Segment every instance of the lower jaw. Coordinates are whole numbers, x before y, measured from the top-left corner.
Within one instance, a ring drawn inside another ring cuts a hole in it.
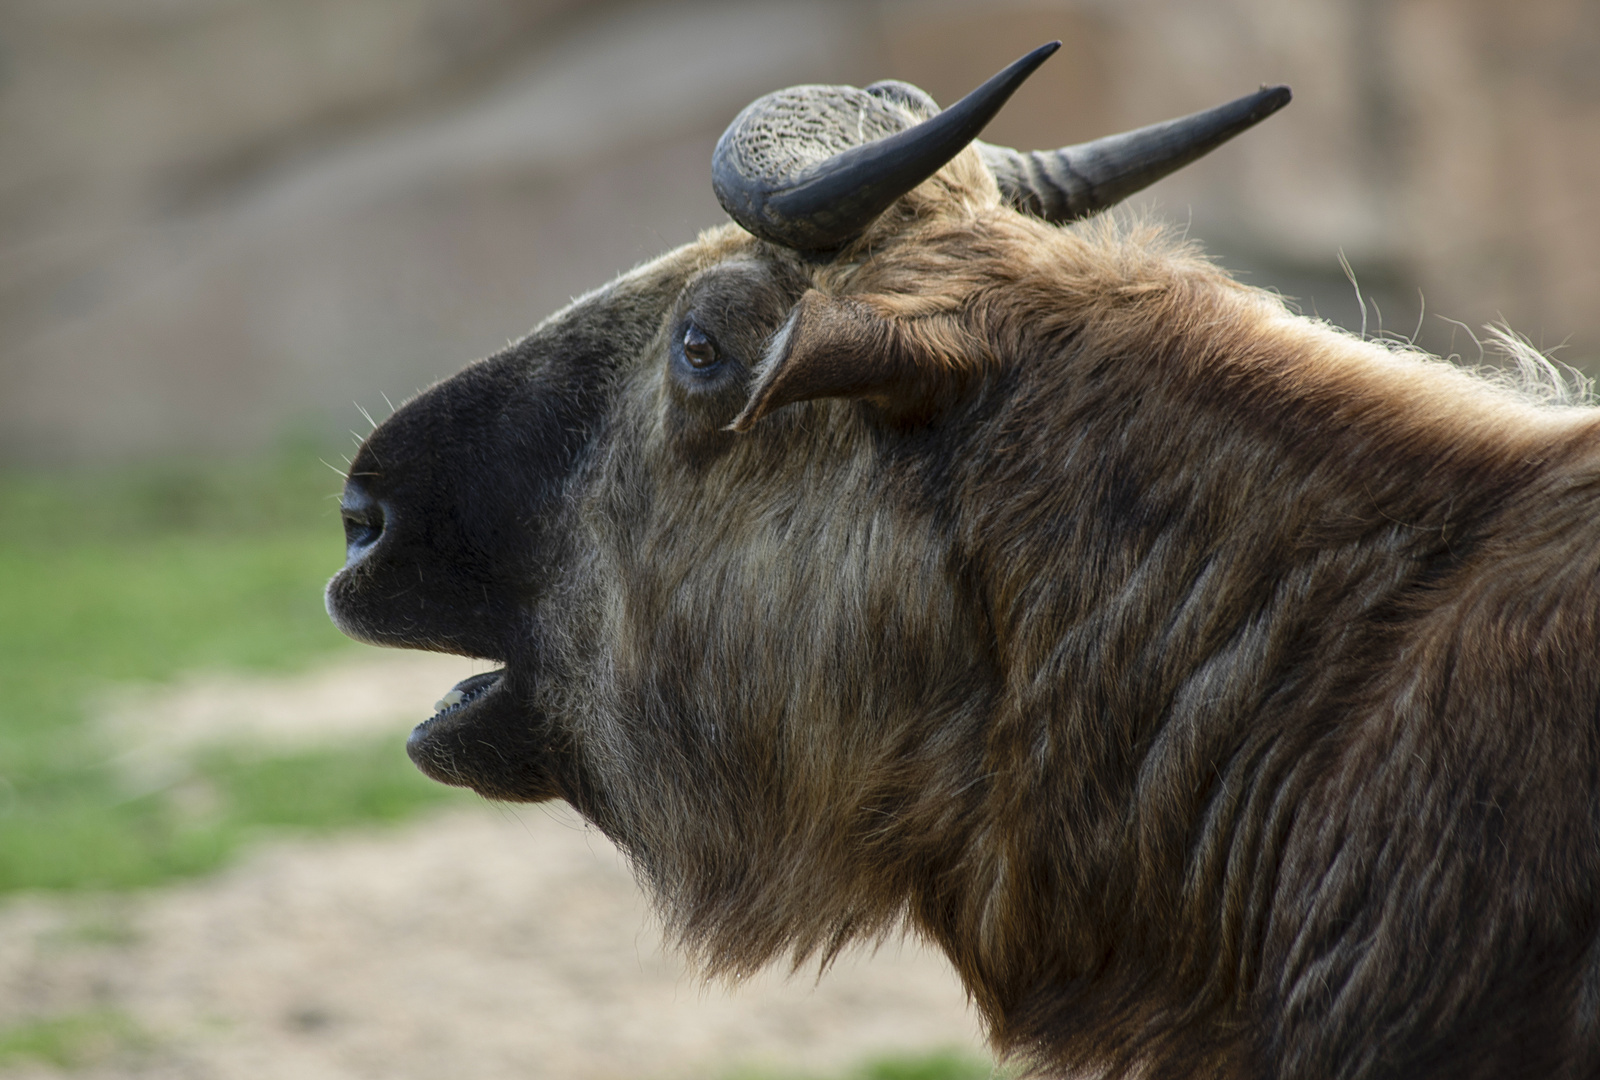
[[[458,684],[444,700],[459,692],[462,697],[414,728],[407,740],[407,752],[416,766],[428,777],[448,785],[469,788],[490,799],[533,802],[560,796],[549,774],[550,762],[544,727],[533,713],[520,706],[501,670],[474,676]]]

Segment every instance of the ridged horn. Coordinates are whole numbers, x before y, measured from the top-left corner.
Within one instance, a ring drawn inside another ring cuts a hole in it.
[[[1268,87],[1206,111],[1062,149],[1023,153],[1006,147],[977,144],[1009,204],[1019,210],[1055,223],[1073,220],[1111,206],[1199,158],[1279,110],[1292,99],[1288,86]]]
[[[762,239],[802,251],[831,251],[861,234],[878,215],[970,144],[1020,85],[1061,43],[1052,41],[1020,58],[947,110],[907,128],[911,111],[891,95],[873,94],[851,87],[801,86],[767,95],[742,110],[719,140],[713,156],[713,186],[719,202],[734,220]]]

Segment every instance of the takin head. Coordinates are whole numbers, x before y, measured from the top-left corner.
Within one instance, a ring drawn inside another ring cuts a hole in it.
[[[374,644],[460,653],[504,665],[459,684],[407,744],[425,774],[499,800],[565,799],[625,849],[671,928],[712,972],[746,972],[786,953],[797,964],[907,924],[950,955],[1000,1047],[1045,1068],[1156,1076],[1502,1075],[1508,1062],[1579,1075],[1597,1063],[1596,645],[1591,611],[1600,570],[1578,465],[1593,458],[1588,414],[1537,408],[1472,376],[1302,320],[1151,229],[1062,224],[1108,207],[1286,104],[1281,86],[1188,118],[1058,151],[1025,154],[973,140],[1014,89],[1055,47],[1043,46],[946,111],[908,84],[789,88],[747,107],[718,142],[712,176],[729,223],[573,302],[514,345],[418,395],[373,432],[354,460],[343,497],[348,563],[327,587],[327,609],[342,631]]]

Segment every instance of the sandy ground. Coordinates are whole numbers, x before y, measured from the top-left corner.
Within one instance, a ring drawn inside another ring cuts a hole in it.
[[[618,852],[569,811],[484,805],[388,830],[268,844],[219,877],[142,893],[82,898],[18,897],[0,906],[0,1027],[31,1018],[110,1010],[129,1016],[141,1038],[75,1075],[246,1080],[376,1078],[713,1078],[744,1066],[836,1070],[879,1054],[956,1047],[981,1053],[977,1023],[944,959],[906,942],[847,957],[823,977],[768,973],[735,988],[702,984],[666,946]],[[202,719],[208,699],[235,736],[288,742],[319,700],[365,684],[387,686],[396,700],[367,710],[370,722],[405,731],[392,707],[412,694],[393,689],[408,678],[429,702],[458,675],[436,662],[422,675],[414,661],[382,659],[272,685],[202,679],[178,688],[166,699],[129,697],[109,723],[124,734],[133,763],[154,761],[149,745],[199,745],[222,737]],[[41,1066],[0,1069],[7,1079],[56,1075]],[[295,719],[277,727],[262,718],[275,712]],[[253,714],[227,700],[263,703]],[[340,713],[343,732],[364,726]],[[304,738],[329,737],[313,723]]]

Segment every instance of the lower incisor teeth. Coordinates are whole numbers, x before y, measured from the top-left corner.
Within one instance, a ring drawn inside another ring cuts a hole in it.
[[[460,704],[464,698],[463,692],[452,688],[445,696],[435,703],[435,711],[441,711],[454,706]]]

